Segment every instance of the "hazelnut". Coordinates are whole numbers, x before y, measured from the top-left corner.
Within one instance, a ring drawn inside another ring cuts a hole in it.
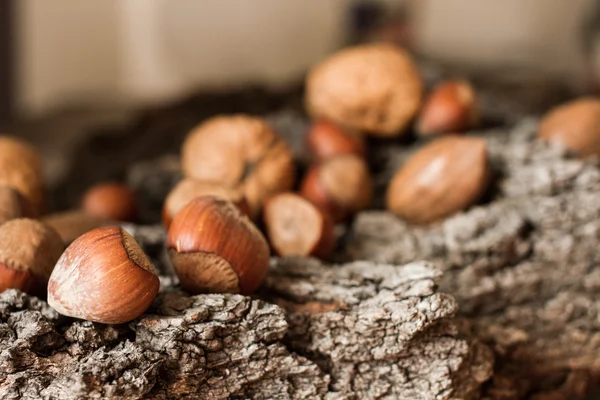
[[[304,178],[300,190],[301,195],[331,214],[336,222],[340,222],[350,215],[368,207],[371,202],[373,193],[373,184],[366,163],[362,158],[352,155],[341,155],[324,161],[311,167]]]
[[[542,119],[539,126],[538,133],[539,137],[551,143],[553,143],[571,151],[583,157],[592,155],[596,155],[600,156],[600,99],[592,98],[580,98],[557,107],[549,111]]]
[[[214,117],[194,129],[187,137],[182,148],[182,166],[185,176],[200,180],[214,181],[229,187],[240,187],[244,193],[253,216],[259,212],[265,199],[276,193],[290,190],[293,186],[295,177],[295,168],[291,151],[285,143],[277,137],[265,121],[259,118],[241,115]]]
[[[224,199],[213,196],[205,196],[194,199],[175,216],[168,231],[167,246],[170,258],[183,288],[193,294],[209,292],[250,294],[261,284],[267,272],[269,264],[269,247],[264,237],[251,221],[232,203]]]
[[[225,186],[219,183],[212,181],[201,181],[190,178],[185,178],[178,183],[172,190],[167,197],[164,204],[162,216],[164,226],[168,229],[173,218],[176,214],[194,198],[206,195],[213,195],[230,201],[238,207],[244,214],[250,215],[250,211],[243,192],[240,187],[234,188]]]
[[[63,242],[55,231],[46,224],[32,219],[23,218],[8,221],[0,226],[0,292],[10,288],[16,288],[31,294],[41,295],[45,293],[48,280],[56,262],[64,250]]]
[[[344,130],[332,123],[322,120],[314,123],[309,130],[307,134],[307,146],[309,151],[316,160],[323,160],[335,156],[345,154],[354,154],[358,156],[365,156],[365,144],[362,136]]]
[[[109,221],[95,216],[90,215],[83,211],[79,210],[71,210],[47,215],[42,218],[42,221],[52,227],[59,235],[65,244],[69,244],[75,240],[76,238],[93,229],[109,224]]]
[[[292,193],[283,193],[274,196],[267,201],[265,205],[263,215],[268,237],[273,248],[279,255],[284,256],[294,255],[299,256],[310,256],[325,257],[332,251],[335,244],[334,224],[331,217],[312,203],[300,196]]]
[[[43,197],[42,167],[41,158],[37,152],[30,144],[15,138],[4,136],[0,136],[0,186],[7,186],[15,189],[33,206],[33,211],[36,215],[40,213],[43,207],[44,202]]]
[[[126,185],[116,182],[105,182],[93,186],[84,193],[82,200],[82,209],[90,215],[98,217],[103,219],[117,221],[132,221],[136,218],[137,210],[135,196],[132,190]]]
[[[417,69],[408,53],[398,47],[388,44],[369,44],[343,50],[331,56],[312,69],[307,77],[306,90],[306,107],[313,118],[323,118],[347,127],[379,136],[390,137],[400,135],[408,126],[418,111],[421,103],[422,89],[422,82]]]
[[[135,240],[122,228],[115,226],[108,226],[95,229],[84,234],[75,240],[65,251],[58,261],[48,283],[48,303],[61,314],[90,321],[111,324],[125,323],[141,315],[151,304],[157,295],[159,287],[159,280],[152,265]]]
[[[34,215],[31,204],[14,188],[4,186],[0,186],[0,224],[13,219],[25,217],[31,217]]]
[[[485,140],[469,137],[448,136],[436,140],[427,145],[414,154],[394,176],[388,188],[387,195],[387,206],[390,211],[408,221],[415,224],[426,224],[443,218],[467,207],[477,201],[488,186],[490,175]]]
[[[416,129],[420,136],[425,136],[444,133],[456,133],[464,131],[476,125],[479,117],[476,94],[469,82],[465,81],[447,81],[436,86],[433,91],[426,100],[416,125]]]

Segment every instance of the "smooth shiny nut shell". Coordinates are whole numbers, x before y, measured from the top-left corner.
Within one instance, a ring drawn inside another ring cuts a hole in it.
[[[321,210],[315,205],[297,194],[289,193],[283,193],[270,198],[265,205],[263,216],[270,243],[276,252],[282,256],[310,256],[325,257],[330,254],[335,245],[335,239],[333,219],[325,212]]]
[[[64,245],[58,234],[48,225],[33,219],[22,218],[8,221],[0,226],[0,292],[8,288],[16,288],[32,294],[41,294],[45,293],[47,283],[55,264],[64,250]]]
[[[390,211],[411,223],[418,224],[427,224],[441,219],[465,208],[477,201],[482,195],[488,186],[490,175],[485,140],[468,137],[447,136],[436,140],[424,147],[411,157],[392,179],[387,191],[387,206]]]
[[[425,136],[444,133],[456,133],[461,132],[476,125],[479,117],[476,94],[472,86],[466,81],[447,81],[437,86],[426,100],[419,117],[417,124],[417,131],[421,136]]]
[[[600,156],[600,99],[592,98],[581,98],[557,107],[549,111],[540,122],[538,133],[539,137],[551,143],[558,145],[575,153],[583,157],[593,155]]]
[[[406,129],[418,111],[421,103],[422,91],[422,82],[418,71],[409,54],[397,47],[389,44],[369,44],[346,49],[331,56],[313,68],[308,75],[306,86],[306,105],[309,112],[315,119],[323,118],[347,127],[379,136],[397,136]]]
[[[349,132],[330,122],[322,120],[313,123],[308,132],[306,140],[308,149],[315,160],[324,160],[336,156],[346,154],[353,154],[359,156],[365,156],[365,147],[364,138],[358,134]]]
[[[82,209],[90,215],[103,219],[117,221],[132,221],[136,218],[137,210],[135,195],[129,187],[123,184],[116,182],[105,182],[93,186],[87,190],[83,196],[82,203]]]
[[[61,314],[90,321],[111,324],[125,323],[138,317],[149,307],[157,295],[159,287],[159,280],[150,262],[139,246],[131,236],[121,228],[116,226],[108,226],[92,230],[76,239],[64,252],[51,275],[48,286],[48,303]]]
[[[176,272],[180,279],[182,287],[191,293],[220,292],[250,294],[261,284],[267,272],[269,264],[269,249],[265,238],[249,219],[231,202],[214,196],[203,196],[193,200],[175,216],[168,231],[167,248]]]

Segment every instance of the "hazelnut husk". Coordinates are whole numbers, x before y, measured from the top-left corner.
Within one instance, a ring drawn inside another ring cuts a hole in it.
[[[600,99],[588,97],[575,100],[551,109],[542,119],[539,126],[538,133],[540,138],[568,150],[582,157],[594,155],[600,156]]]
[[[322,118],[352,129],[378,136],[391,137],[401,135],[412,121],[419,109],[422,97],[422,81],[418,71],[411,57],[406,51],[389,44],[368,44],[342,50],[332,55],[313,68],[308,75],[306,85],[306,107],[311,116],[316,119]]]
[[[116,226],[108,226],[92,230],[77,238],[65,251],[58,261],[48,283],[48,303],[61,314],[100,323],[117,324],[128,322],[140,316],[151,304],[157,295],[159,287],[159,280],[152,265],[135,240],[123,228]]]
[[[393,177],[388,187],[387,194],[387,206],[390,211],[413,224],[427,224],[441,219],[457,212],[473,204],[482,196],[489,184],[491,175],[489,166],[485,141],[478,138],[454,136],[446,136],[433,141],[421,149],[410,158]]]
[[[306,142],[309,152],[316,161],[322,160],[345,154],[353,154],[359,156],[365,156],[365,145],[364,138],[359,134],[341,128],[335,124],[324,120],[314,122],[307,132]]]
[[[59,235],[65,244],[69,244],[77,238],[87,232],[93,229],[110,224],[112,222],[92,215],[91,215],[81,210],[71,210],[50,214],[49,214],[41,218],[42,221],[52,227]]]
[[[103,182],[90,187],[84,194],[82,198],[82,209],[88,214],[105,220],[122,221],[135,221],[137,214],[137,207],[135,195],[131,189],[127,185],[116,182]]]
[[[259,230],[234,204],[224,199],[213,196],[203,196],[193,200],[178,213],[173,220],[169,229],[167,239],[167,247],[169,255],[182,287],[190,293],[234,293],[249,294],[255,291],[265,278],[268,269],[270,256],[268,244]]]
[[[243,191],[253,216],[257,215],[266,199],[274,194],[290,190],[294,186],[295,174],[295,167],[291,151],[283,141],[279,139],[265,121],[259,118],[241,115],[214,117],[195,128],[187,137],[182,148],[182,166],[185,176],[199,180],[214,181],[228,187],[239,188]]]
[[[29,201],[22,196],[16,189],[5,186],[0,186],[0,224],[13,219],[28,217],[33,217],[34,215],[33,209]]]
[[[249,207],[244,194],[240,187],[229,187],[213,181],[201,181],[190,178],[185,178],[178,183],[172,190],[167,197],[164,204],[162,215],[163,225],[168,229],[174,216],[194,198],[207,195],[211,195],[231,201],[235,205],[245,214],[251,215]]]
[[[416,130],[419,135],[424,136],[428,136],[445,133],[455,133],[462,132],[473,127],[478,123],[479,115],[477,101],[477,97],[475,91],[469,82],[460,80],[453,80],[444,82],[436,86],[425,102],[416,125]]]
[[[269,240],[276,253],[282,256],[315,256],[323,258],[329,255],[335,247],[335,241],[334,224],[331,216],[306,199],[294,193],[284,193],[273,196],[266,202],[263,213],[264,222]]]
[[[0,136],[0,186],[7,186],[15,189],[32,205],[33,211],[36,215],[42,212],[44,205],[43,192],[43,178],[41,157],[35,148],[22,140],[6,136]]]
[[[353,214],[368,207],[372,201],[373,191],[373,183],[366,162],[360,157],[353,155],[341,155],[324,161],[309,168],[301,184],[300,194],[324,210],[330,213],[336,222],[342,221]]]
[[[0,226],[0,292],[10,288],[15,288],[36,295],[44,295],[47,283],[55,264],[64,250],[64,245],[58,234],[49,226],[33,219],[21,218],[8,221]]]

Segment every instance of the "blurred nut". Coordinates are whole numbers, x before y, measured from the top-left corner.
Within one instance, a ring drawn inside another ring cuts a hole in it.
[[[16,288],[31,294],[44,295],[46,291],[46,286],[51,273],[64,248],[63,242],[55,231],[44,223],[31,219],[22,218],[10,220],[0,226],[0,292],[10,288]]]
[[[92,230],[77,238],[65,251],[57,263],[48,283],[48,303],[61,314],[91,321],[110,324],[118,324],[127,322],[141,315],[153,302],[159,290],[159,280],[152,265],[135,240],[122,228],[115,226],[108,226]]]
[[[309,151],[315,160],[322,160],[344,154],[354,154],[358,156],[365,156],[365,147],[364,138],[358,134],[349,132],[344,130],[332,123],[322,120],[313,123],[307,134],[307,146]]]
[[[336,222],[340,222],[350,215],[368,207],[371,203],[373,192],[373,183],[365,161],[361,158],[354,155],[341,155],[324,161],[310,168],[301,185],[300,194],[324,210],[330,213]]]
[[[583,157],[593,155],[600,156],[600,99],[592,98],[581,98],[556,107],[548,112],[542,119],[539,126],[538,134],[540,138],[569,150]]]
[[[131,221],[135,220],[137,213],[137,209],[135,196],[132,190],[127,186],[123,184],[115,182],[105,182],[93,186],[84,193],[82,200],[82,209],[90,215],[98,217],[106,220],[121,221]]]
[[[251,221],[231,202],[214,196],[202,196],[194,199],[175,216],[168,231],[167,246],[170,258],[183,288],[193,294],[210,292],[221,293],[234,293],[249,294],[255,291],[265,278],[269,265],[269,247],[264,237]]]
[[[0,186],[7,186],[15,189],[32,205],[35,216],[41,212],[44,205],[44,194],[41,156],[38,154],[37,150],[27,143],[16,138],[5,136],[0,136]]]
[[[490,175],[485,140],[469,137],[448,136],[436,140],[427,145],[411,157],[392,179],[387,192],[387,206],[390,211],[411,223],[418,224],[424,224],[436,221],[463,209],[476,202],[482,195],[488,186]]]
[[[390,137],[400,135],[411,122],[420,107],[422,92],[422,83],[417,69],[408,53],[395,46],[387,44],[372,44],[345,49],[331,56],[313,68],[308,75],[306,86],[306,106],[312,117],[316,119],[323,118],[344,126],[378,136]]]
[[[168,230],[174,216],[194,198],[207,195],[211,195],[231,201],[235,205],[245,214],[250,215],[249,207],[243,192],[239,187],[236,188],[228,187],[213,181],[201,181],[190,178],[185,178],[178,183],[172,190],[167,197],[164,204],[162,216],[163,224]]]
[[[476,125],[479,117],[476,95],[472,86],[467,81],[447,81],[437,86],[426,100],[418,120],[416,128],[417,132],[422,136],[426,136],[444,133],[456,133],[464,131]]]
[[[12,219],[35,216],[34,215],[31,204],[14,188],[3,186],[5,187],[0,187],[0,224]]]
[[[187,137],[182,148],[182,167],[186,176],[197,180],[214,181],[229,187],[240,187],[244,193],[253,216],[259,212],[265,200],[273,194],[289,190],[293,187],[295,178],[295,167],[291,151],[283,141],[279,139],[267,124],[262,119],[243,115],[214,117],[195,128]]]
[[[263,215],[268,237],[273,248],[280,256],[310,256],[325,257],[330,254],[335,245],[334,225],[331,216],[301,196],[291,193],[284,193],[273,196],[266,202]]]
[[[54,229],[59,234],[64,244],[69,244],[75,240],[76,238],[93,229],[109,224],[109,221],[95,216],[90,215],[83,211],[79,210],[71,210],[47,215],[42,218],[42,221]]]

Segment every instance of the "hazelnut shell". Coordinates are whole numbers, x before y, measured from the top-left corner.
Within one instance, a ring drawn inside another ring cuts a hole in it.
[[[48,283],[48,303],[61,314],[90,321],[111,324],[125,323],[141,315],[151,304],[157,295],[159,287],[159,280],[152,265],[135,240],[122,228],[115,226],[108,226],[92,230],[77,238],[65,251],[57,263]]]
[[[167,248],[174,267],[183,288],[193,294],[210,292],[251,294],[261,284],[268,270],[270,253],[268,245],[264,237],[251,221],[231,202],[214,196],[204,196],[194,199],[175,216],[168,231]]]
[[[539,127],[538,134],[540,138],[569,150],[583,157],[593,155],[600,156],[600,99],[592,98],[582,98],[566,103],[551,110],[541,119]]]
[[[328,121],[321,120],[316,122],[312,125],[307,133],[307,146],[309,151],[315,160],[322,160],[345,154],[353,154],[359,156],[365,156],[365,147],[364,138],[358,134],[347,131]]]
[[[117,221],[131,221],[135,220],[137,213],[137,209],[135,195],[129,187],[123,184],[116,182],[104,182],[91,187],[84,194],[82,200],[82,209],[90,215],[103,219]]]
[[[330,254],[335,245],[334,223],[331,216],[301,196],[291,193],[283,193],[274,196],[267,201],[264,208],[263,217],[270,243],[275,251],[282,256],[310,256],[325,257]]]
[[[422,82],[418,71],[410,55],[398,47],[388,44],[368,44],[342,50],[326,59],[312,69],[309,73],[306,84],[306,106],[312,117],[316,119],[323,118],[350,128],[379,136],[390,137],[399,135],[409,126],[419,109],[422,96]]]
[[[23,197],[20,192],[13,188],[4,186],[0,188],[0,224],[13,219],[27,217],[32,217],[35,215],[32,207],[28,200]]]
[[[49,226],[39,221],[25,218],[9,220],[0,226],[0,278],[0,292],[10,288],[16,288],[35,295],[45,294],[47,283],[55,264],[64,250],[64,245],[58,234]]]
[[[81,210],[71,210],[47,215],[42,218],[42,221],[52,227],[59,235],[65,244],[69,244],[75,240],[76,238],[93,229],[110,224],[110,221],[91,215]]]
[[[488,186],[491,175],[487,157],[486,143],[483,139],[468,137],[448,136],[436,140],[427,145],[414,154],[396,174],[390,183],[387,192],[387,206],[390,211],[411,223],[418,224],[427,224],[443,218],[463,209],[476,202],[482,195]]]

